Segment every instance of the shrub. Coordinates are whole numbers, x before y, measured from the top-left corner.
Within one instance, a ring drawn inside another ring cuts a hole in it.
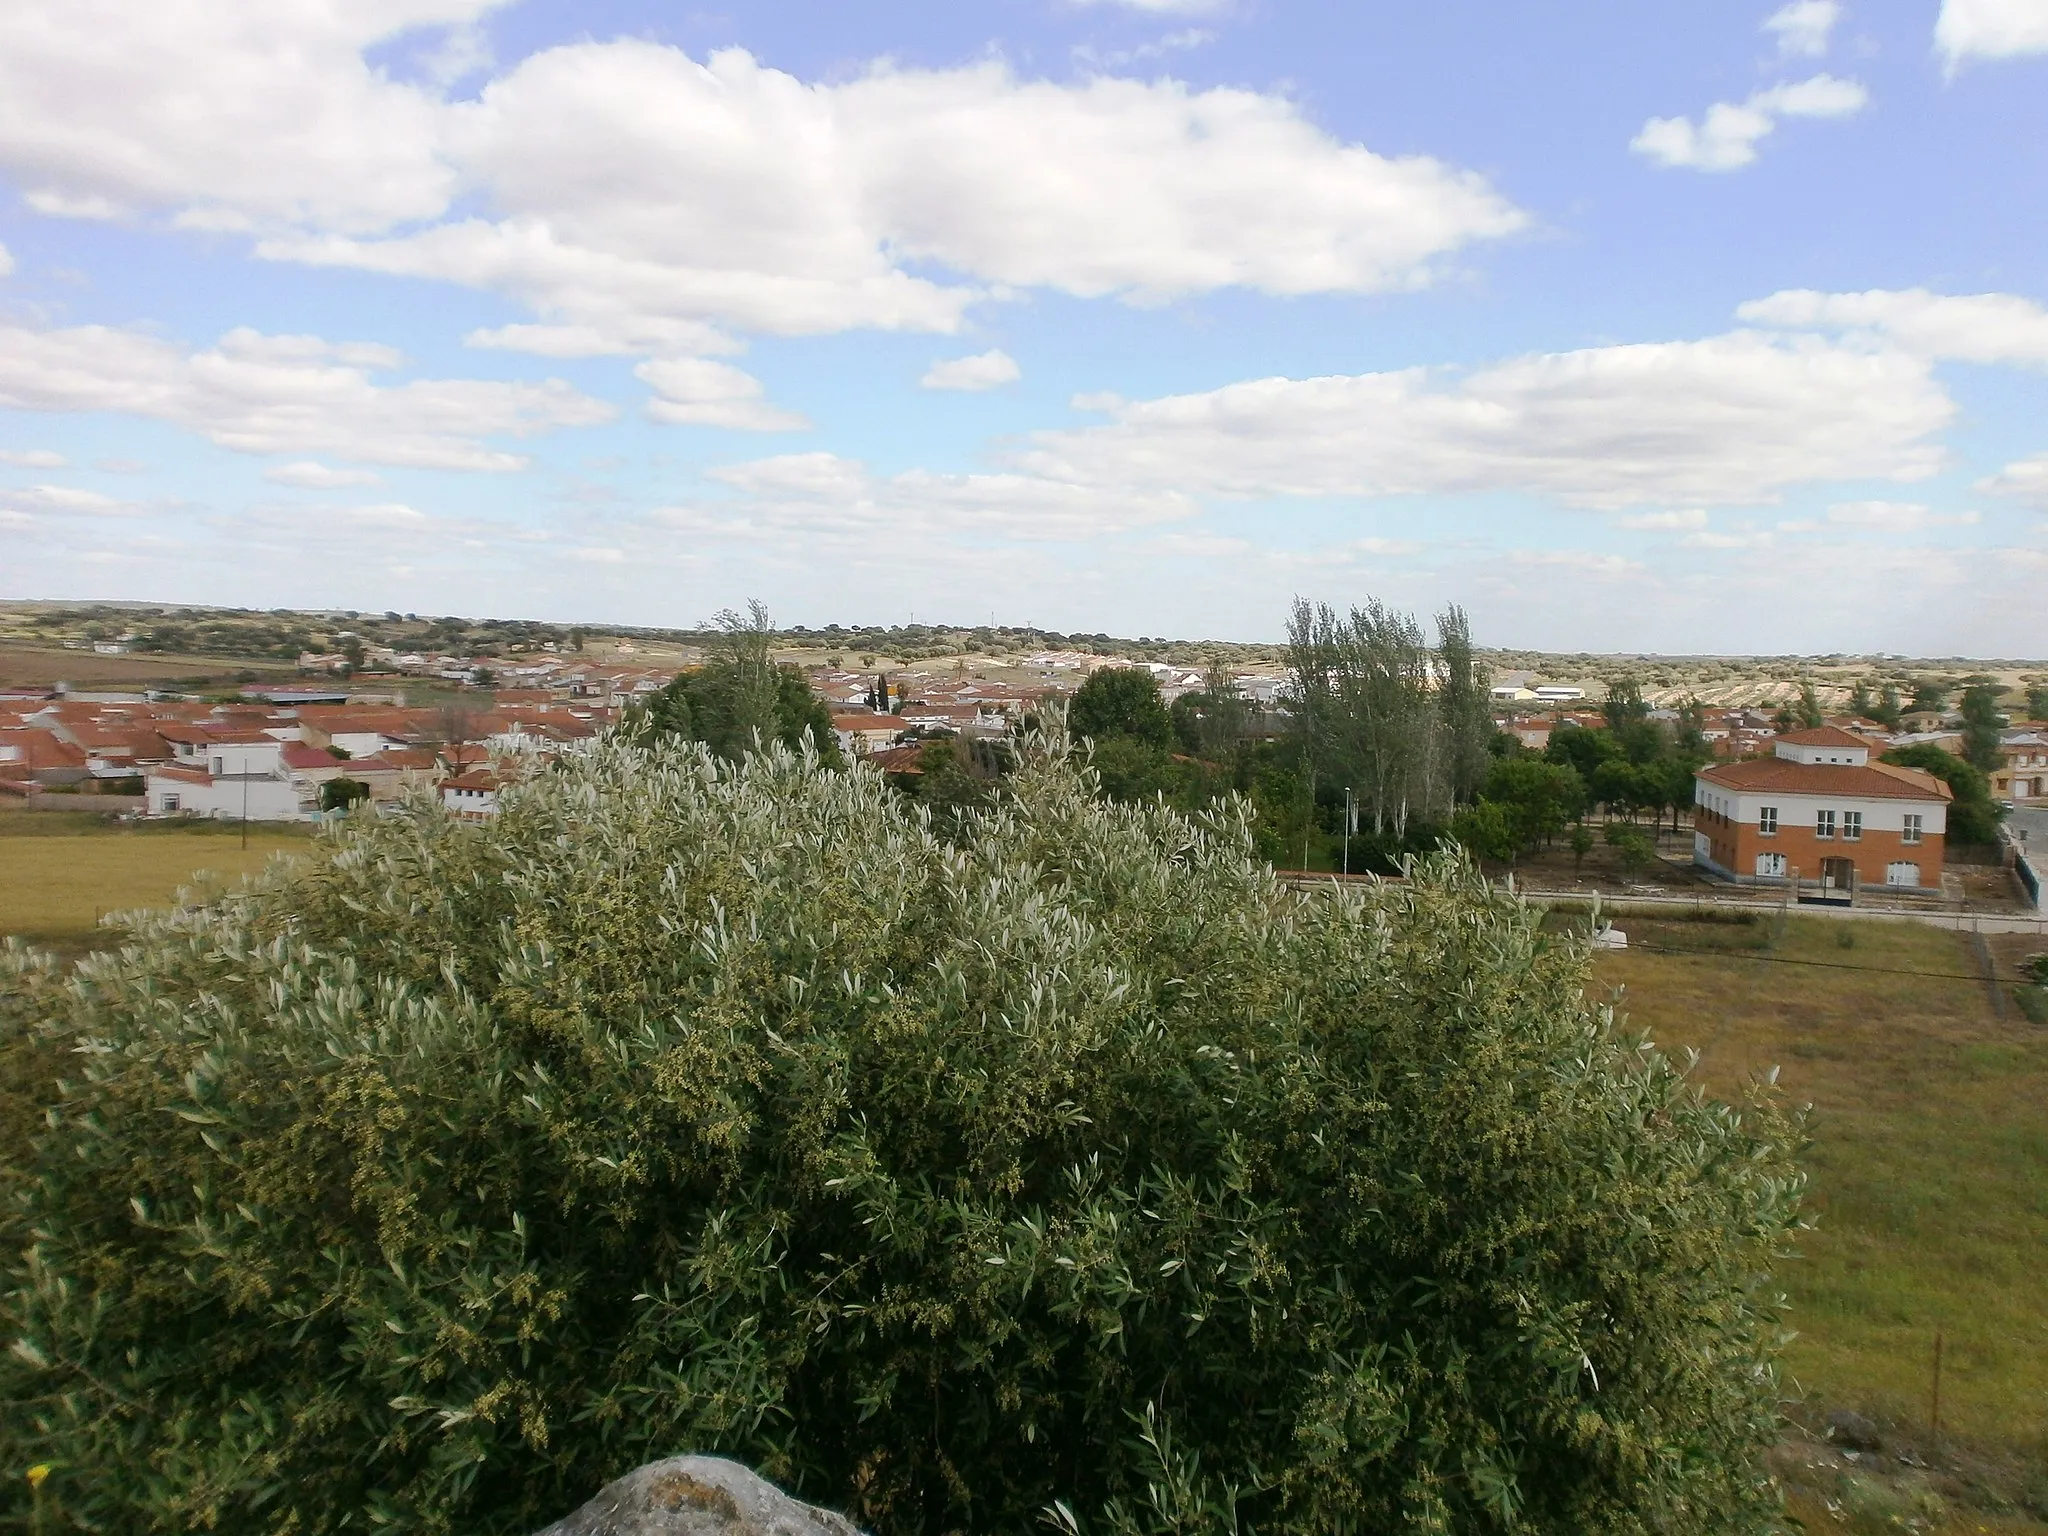
[[[327,834],[314,857],[207,907],[130,919],[130,942],[66,972],[13,948],[0,995],[1,1317],[0,1440],[8,1468],[52,1464],[42,1517],[110,1530],[530,1532],[640,1461],[687,1450],[726,1452],[883,1533],[1027,1530],[1048,1515],[1081,1532],[1303,1531],[1727,1532],[1769,1529],[1780,1303],[1768,1271],[1795,1221],[1794,1127],[1760,1088],[1742,1111],[1710,1102],[1585,997],[1587,952],[1445,854],[1401,884],[1307,899],[1280,890],[1230,806],[1206,821],[1106,802],[1058,755],[1028,763],[1002,801],[949,845],[871,770],[832,774],[780,751],[735,765],[676,740],[641,750],[615,740],[507,792],[495,824],[458,824],[428,803]]]

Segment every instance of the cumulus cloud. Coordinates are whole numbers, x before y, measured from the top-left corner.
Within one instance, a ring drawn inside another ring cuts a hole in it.
[[[792,534],[863,541],[880,531],[910,538],[1060,540],[1088,538],[1194,517],[1200,509],[1192,498],[1175,490],[1089,486],[1035,475],[1014,473],[941,473],[920,469],[879,477],[859,461],[820,451],[753,461],[714,469],[711,476],[737,493],[732,499],[665,508],[654,515],[657,523],[737,536],[781,539]]]
[[[8,47],[0,52],[0,153],[32,203],[45,213],[106,216],[168,210],[192,227],[239,229],[281,223],[366,232],[441,214],[458,187],[458,173],[442,154],[451,108],[424,89],[394,81],[364,61],[366,47],[411,29],[472,23],[493,0],[384,0],[355,6],[323,0],[269,0],[257,5],[208,0],[137,7],[122,0],[31,0],[8,8]]]
[[[1061,83],[1021,78],[999,61],[931,71],[880,65],[835,83],[807,83],[734,48],[703,59],[648,41],[581,42],[540,50],[459,102],[369,67],[363,50],[419,26],[464,29],[488,8],[487,0],[387,0],[356,6],[301,0],[254,6],[196,0],[134,16],[122,0],[19,0],[0,62],[0,161],[45,213],[167,215],[190,226],[254,230],[269,256],[435,277],[500,291],[530,305],[544,329],[485,331],[479,344],[662,355],[711,350],[703,326],[799,335],[859,326],[952,331],[965,305],[1024,286],[1147,302],[1229,286],[1285,294],[1380,291],[1424,283],[1459,249],[1524,228],[1527,218],[1478,177],[1424,156],[1388,157],[1329,135],[1283,94],[1101,77]]]
[[[611,419],[612,407],[553,379],[538,384],[444,379],[380,385],[369,374],[397,357],[391,349],[372,344],[328,343],[314,337],[268,337],[246,329],[231,332],[212,348],[193,352],[142,332],[99,326],[44,330],[0,325],[0,407],[41,411],[107,411],[168,422],[235,451],[263,454],[316,452],[371,463],[447,469],[505,471],[523,468],[526,459],[487,443],[494,436],[526,436]]]
[[[1519,358],[1458,377],[1421,370],[1305,379],[1271,378],[1143,402],[1093,401],[1115,419],[1106,426],[1039,433],[1020,461],[1033,472],[1076,483],[1158,486],[1229,495],[1368,495],[1524,491],[1578,506],[1620,510],[1646,503],[1724,505],[1769,501],[1790,485],[1844,478],[1923,479],[1943,463],[1935,437],[1956,412],[1923,358],[1799,337],[1782,339],[1745,331],[1699,341],[1648,343]]]
[[[1762,27],[1776,36],[1781,55],[1815,57],[1825,55],[1834,28],[1840,19],[1842,7],[1837,0],[1792,0],[1767,18]]]
[[[4,244],[0,244],[0,279],[11,275],[15,269],[15,262],[11,253]]]
[[[1781,117],[1837,118],[1854,115],[1868,105],[1868,93],[1861,84],[1822,73],[1800,82],[1783,84],[1754,93],[1742,103],[1719,102],[1710,106],[1699,124],[1682,117],[1649,119],[1630,144],[1631,149],[1664,166],[1714,172],[1737,170],[1755,162],[1758,143],[1773,131]]]
[[[1984,363],[2021,363],[2048,366],[2048,310],[2028,299],[2008,294],[1945,296],[1915,289],[1832,294],[1809,290],[1787,290],[1739,306],[1738,317],[1751,323],[1811,330],[1820,329],[1856,332],[1929,357]]]
[[[998,387],[1021,378],[1021,369],[1014,359],[999,348],[987,352],[934,363],[920,379],[921,386],[927,389],[978,392]]]
[[[1834,526],[1885,532],[1917,532],[1936,527],[1974,525],[1980,521],[1980,514],[1972,510],[1949,514],[1938,513],[1925,504],[1877,500],[1836,503],[1828,508],[1827,521]]]
[[[2041,0],[1943,0],[1935,31],[1935,42],[1952,69],[1967,58],[1999,59],[2048,51],[2048,5]]]
[[[2038,510],[2048,511],[2048,452],[2009,464],[1998,473],[1978,483],[1976,489],[1984,493],[2017,499]]]
[[[0,450],[0,464],[18,467],[44,469],[57,469],[66,467],[68,460],[61,454],[47,450]]]
[[[358,468],[344,468],[329,466],[317,461],[298,461],[273,467],[265,471],[264,479],[277,483],[311,489],[328,489],[358,486],[377,483],[380,478],[374,471]]]
[[[646,408],[651,419],[665,423],[710,426],[753,431],[799,430],[811,425],[805,417],[769,404],[761,381],[735,367],[705,358],[652,360],[637,366],[634,373],[656,391]]]

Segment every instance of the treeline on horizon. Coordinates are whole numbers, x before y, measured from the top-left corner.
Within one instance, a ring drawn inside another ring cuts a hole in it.
[[[1287,689],[1277,708],[1244,698],[1228,666],[1211,666],[1201,687],[1167,701],[1154,675],[1141,668],[1099,668],[1064,706],[1063,728],[1085,746],[1096,792],[1114,803],[1158,802],[1195,814],[1236,796],[1244,803],[1257,850],[1275,867],[1385,874],[1449,841],[1499,865],[1565,840],[1578,864],[1603,840],[1632,874],[1656,858],[1655,829],[1667,815],[1675,832],[1694,803],[1694,773],[1711,759],[1698,700],[1655,712],[1633,680],[1614,685],[1594,727],[1562,720],[1539,755],[1495,724],[1489,668],[1472,643],[1469,616],[1455,605],[1434,616],[1430,635],[1414,617],[1373,599],[1346,612],[1297,598],[1288,618]],[[701,666],[686,671],[635,711],[626,729],[644,743],[671,736],[702,742],[729,760],[770,741],[813,750],[830,765],[841,761],[829,714],[795,667],[775,663],[776,634],[766,607],[756,601],[746,615],[722,613]],[[1017,743],[911,729],[905,737],[922,745],[913,769],[898,762],[888,776],[897,790],[924,803],[940,830],[959,836],[1004,794],[1004,781],[1020,759]],[[1964,756],[1925,743],[1891,751],[1885,760],[1931,772],[1952,787],[1951,841],[1992,842],[2000,814],[1988,791],[2000,739],[1995,688],[1982,678],[1963,691]],[[1812,686],[1776,720],[1783,730],[1821,724],[1825,715]],[[1900,718],[1902,702],[1890,688],[1877,700],[1858,694],[1856,712]],[[1926,681],[1909,701],[1913,708],[1946,708],[1948,690]],[[1049,707],[1018,723],[1020,737],[1063,721]]]

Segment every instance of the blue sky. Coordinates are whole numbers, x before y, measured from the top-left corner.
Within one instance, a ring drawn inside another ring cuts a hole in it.
[[[688,623],[755,595],[787,622],[989,621],[1168,636],[1275,637],[1289,597],[1467,606],[1487,643],[1610,650],[2048,655],[2048,0],[1795,0],[1790,4],[1314,4],[1269,0],[684,5],[467,0],[21,0],[0,59],[0,594]]]

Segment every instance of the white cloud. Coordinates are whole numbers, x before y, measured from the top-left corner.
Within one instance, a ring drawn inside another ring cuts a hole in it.
[[[1671,510],[1617,517],[1613,523],[1618,528],[1637,531],[1678,531],[1704,529],[1708,523],[1708,515],[1703,509]]]
[[[570,558],[584,563],[605,564],[623,564],[627,558],[624,549],[612,546],[586,546],[569,549],[567,552]]]
[[[1997,59],[2048,51],[2048,4],[2040,0],[1943,0],[1935,31],[1935,42],[1952,68],[1969,57]]]
[[[1073,0],[1077,4],[1085,7],[1101,4],[1107,4],[1152,14],[1193,15],[1215,13],[1225,8],[1229,0]]]
[[[2028,299],[2008,294],[1945,296],[1918,289],[1829,294],[1811,290],[1787,290],[1739,306],[1738,317],[1752,323],[1803,329],[1826,329],[1867,333],[1900,348],[1931,357],[1985,363],[2028,363],[2048,366],[2048,310]]]
[[[0,279],[10,275],[15,271],[15,261],[12,255],[4,244],[0,244]]]
[[[91,490],[43,484],[24,488],[0,489],[0,505],[17,512],[94,516],[136,516],[147,510],[141,504],[123,501]]]
[[[1190,518],[1200,510],[1192,498],[1172,490],[1105,488],[1016,473],[941,473],[920,469],[879,477],[858,461],[819,451],[754,461],[714,469],[712,477],[740,493],[735,499],[664,508],[654,518],[663,525],[756,538],[839,538],[861,543],[882,532],[901,539],[1005,538],[1037,541],[1081,539]]]
[[[1208,45],[1216,41],[1216,32],[1203,28],[1188,28],[1162,36],[1155,40],[1126,48],[1100,51],[1091,44],[1076,44],[1070,51],[1073,58],[1084,66],[1109,69],[1141,61],[1162,59],[1176,52],[1191,51]]]
[[[1388,157],[1329,135],[1283,94],[1101,77],[1065,82],[1021,78],[999,61],[929,71],[882,64],[834,83],[808,83],[732,48],[699,60],[652,41],[581,42],[540,50],[457,102],[368,66],[363,50],[421,26],[446,27],[458,42],[490,0],[280,0],[259,6],[202,0],[136,9],[124,0],[15,0],[0,64],[0,164],[45,213],[168,217],[192,227],[254,231],[264,255],[446,279],[505,293],[532,307],[545,332],[487,331],[500,345],[672,355],[709,349],[677,338],[678,326],[799,334],[861,326],[953,331],[966,304],[1024,286],[1147,302],[1230,286],[1284,294],[1381,291],[1423,284],[1461,248],[1525,228],[1527,218],[1478,177],[1424,156]]]
[[[39,211],[78,217],[169,210],[190,226],[237,229],[282,223],[366,232],[441,214],[458,187],[457,173],[441,152],[452,109],[426,90],[394,81],[362,58],[365,47],[413,28],[472,23],[493,0],[379,0],[359,5],[320,0],[195,0],[140,6],[125,0],[27,0],[8,7],[8,47],[0,52],[0,154]]]
[[[680,358],[648,361],[637,366],[634,373],[657,391],[646,407],[651,419],[666,423],[710,426],[753,431],[799,430],[811,425],[805,417],[767,403],[763,383],[740,369],[708,359]]]
[[[1982,519],[1975,510],[1941,515],[1925,504],[1872,500],[1833,504],[1828,508],[1827,517],[1829,523],[1836,526],[1884,532],[1915,532],[1942,526],[1967,526],[1976,524]]]
[[[1772,132],[1782,117],[1834,118],[1854,115],[1868,104],[1868,93],[1861,84],[1822,73],[1801,82],[1783,84],[1756,92],[1742,103],[1714,103],[1698,125],[1683,117],[1649,119],[1630,145],[1631,149],[1667,167],[1728,172],[1754,163],[1757,143]]]
[[[656,321],[643,319],[602,328],[593,324],[516,324],[474,330],[464,337],[465,344],[476,348],[516,351],[565,359],[648,354],[699,355],[736,352],[742,349],[728,336],[711,325],[690,321]]]
[[[390,386],[373,382],[368,373],[397,355],[375,344],[330,344],[311,337],[266,337],[245,329],[232,332],[213,348],[193,352],[141,332],[98,326],[45,330],[0,325],[0,407],[44,411],[107,411],[169,422],[235,451],[262,454],[317,452],[372,463],[464,470],[516,470],[527,461],[485,441],[501,435],[522,436],[609,420],[613,408],[556,379],[537,384],[470,380],[419,380]]]
[[[1368,375],[1250,381],[1199,394],[1104,406],[1115,419],[1107,426],[1039,433],[1020,463],[1034,472],[1079,483],[1160,486],[1228,495],[1365,495],[1521,491],[1581,506],[1619,510],[1645,503],[1744,504],[1770,500],[1788,485],[1847,478],[1920,479],[1938,470],[1944,455],[1932,439],[1956,413],[1924,360],[1897,353],[1737,332],[1700,341],[1635,344],[1519,358],[1455,378],[1416,369]]]
[[[1976,489],[1985,493],[2016,499],[2038,510],[2048,511],[2048,452],[2008,464],[1999,473],[1977,483]]]
[[[47,450],[0,450],[0,464],[19,467],[45,469],[57,469],[66,467],[68,460],[61,454]]]
[[[1764,29],[1776,35],[1781,56],[1819,57],[1826,53],[1832,32],[1841,17],[1842,7],[1837,0],[1791,0],[1763,22]]]
[[[1680,540],[1681,547],[1706,550],[1738,550],[1770,547],[1776,541],[1773,531],[1748,529],[1736,531],[1694,531]]]
[[[313,489],[328,489],[359,486],[378,483],[380,478],[373,470],[332,467],[315,461],[298,461],[273,467],[265,471],[264,478],[275,483]]]
[[[927,389],[978,392],[998,387],[1021,378],[1021,369],[1014,359],[999,348],[983,353],[934,363],[920,379],[921,386]]]

